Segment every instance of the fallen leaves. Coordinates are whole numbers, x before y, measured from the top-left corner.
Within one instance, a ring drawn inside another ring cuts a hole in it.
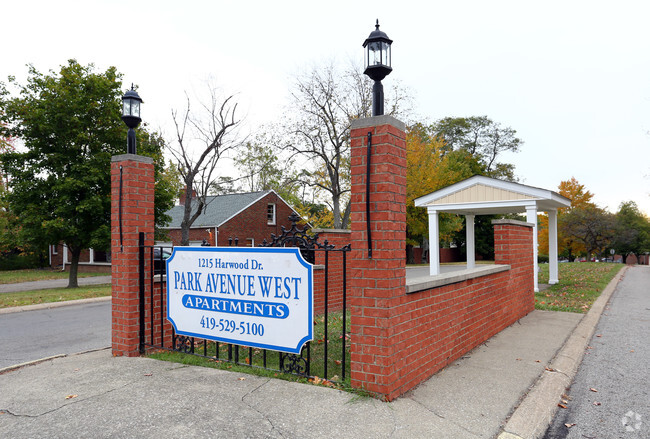
[[[575,423],[565,423],[564,425],[568,428],[570,428],[576,425]]]
[[[245,377],[239,377],[238,379],[239,381],[243,381],[247,378]]]
[[[78,397],[78,395],[76,394],[70,394],[72,395],[67,395],[65,398],[66,400],[71,399]]]
[[[309,379],[308,382],[315,385],[321,385],[329,387],[336,387],[336,383],[333,382],[329,380],[320,378],[318,376],[314,376],[314,377]]]
[[[558,405],[557,403],[558,407],[565,409],[567,409],[567,405],[562,403],[558,403]]]
[[[601,406],[601,402],[595,401],[593,403],[594,406]]]
[[[598,392],[598,390],[594,388],[593,388],[588,389],[592,392]]]

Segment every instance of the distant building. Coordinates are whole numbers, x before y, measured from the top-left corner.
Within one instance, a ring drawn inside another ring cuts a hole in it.
[[[207,197],[205,210],[196,220],[190,229],[190,245],[228,246],[230,238],[234,241],[237,237],[239,246],[257,246],[265,240],[270,241],[271,234],[278,235],[282,233],[281,225],[290,229],[291,223],[287,218],[296,211],[273,190],[255,192],[231,194]],[[164,244],[180,245],[181,237],[181,225],[185,201],[183,196],[178,205],[166,212],[173,218],[170,223],[165,229],[168,233],[170,241]]]
[[[273,190],[213,196],[207,196],[205,211],[196,220],[190,229],[190,245],[228,246],[230,238],[234,246],[236,239],[239,246],[257,246],[265,240],[270,241],[272,233],[279,236],[282,232],[281,226],[290,229],[291,223],[287,218],[296,211]],[[79,264],[79,272],[111,272],[111,253],[90,249],[82,251]],[[180,245],[181,237],[181,224],[185,201],[183,196],[179,204],[166,212],[172,219],[169,225],[163,229],[168,232],[170,240],[166,242],[158,242],[159,245]],[[50,267],[58,269],[69,269],[71,254],[64,244],[50,245],[49,252]]]

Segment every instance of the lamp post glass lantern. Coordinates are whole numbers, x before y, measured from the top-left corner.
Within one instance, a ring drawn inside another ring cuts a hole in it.
[[[375,81],[373,87],[373,107],[372,116],[384,115],[384,103],[383,86],[380,82],[392,71],[391,62],[391,46],[393,41],[388,38],[387,34],[379,30],[379,24],[377,19],[375,29],[363,43],[364,51],[364,64],[365,68],[364,73]]]
[[[127,135],[127,153],[132,154],[136,154],[136,145],[135,128],[141,123],[140,112],[140,106],[143,102],[142,100],[132,85],[131,90],[127,91],[122,98],[123,102],[122,119],[129,129]]]

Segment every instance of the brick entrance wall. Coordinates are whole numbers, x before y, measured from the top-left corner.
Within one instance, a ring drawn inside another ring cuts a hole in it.
[[[389,115],[354,121],[351,132],[352,144],[351,166],[352,176],[351,212],[352,232],[352,251],[350,257],[351,353],[351,385],[377,394],[389,401],[411,389],[445,366],[534,309],[532,224],[504,220],[495,224],[495,256],[497,264],[508,265],[503,271],[451,284],[407,294],[405,285],[406,159],[404,125]],[[372,151],[370,185],[372,259],[367,255],[366,216],[366,143],[369,130],[372,134]]]
[[[405,294],[406,187],[406,150],[404,124],[389,116],[380,116],[372,118],[354,121],[351,133],[351,225],[350,286],[349,290],[351,317],[351,382],[353,387],[362,388],[383,395],[390,400],[395,395],[395,383],[399,382],[402,371],[398,354],[404,341],[400,336],[400,328],[408,318],[396,312]],[[370,200],[372,247],[372,259],[368,258],[368,242],[366,218],[367,137],[369,131],[371,135],[372,149],[370,176]]]

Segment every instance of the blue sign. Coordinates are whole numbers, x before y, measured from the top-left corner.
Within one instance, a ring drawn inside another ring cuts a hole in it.
[[[174,327],[177,334],[248,346],[299,354],[304,343],[313,339],[313,280],[312,265],[304,260],[298,248],[193,247],[175,247],[171,256],[167,261],[167,317]]]

